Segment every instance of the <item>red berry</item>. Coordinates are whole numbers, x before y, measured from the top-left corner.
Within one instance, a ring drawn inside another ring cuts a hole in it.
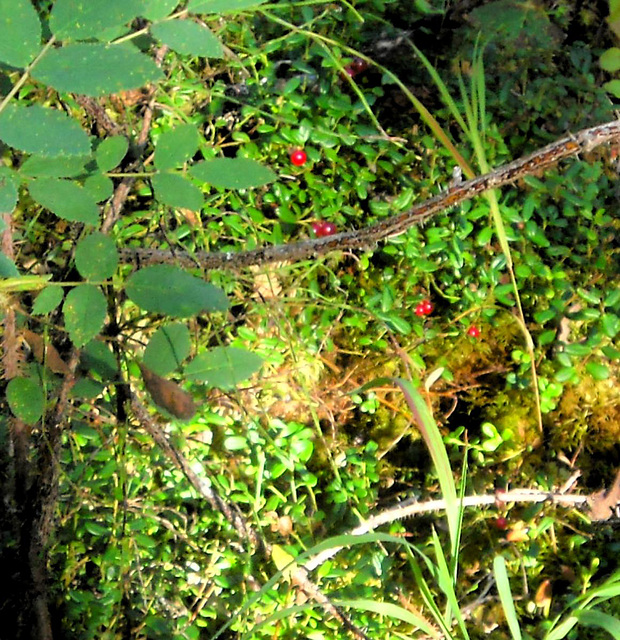
[[[355,57],[351,64],[352,69],[355,70],[356,73],[360,73],[364,71],[369,67],[368,63],[360,58]]]
[[[504,517],[497,517],[495,521],[495,527],[499,530],[505,530],[507,527],[508,523],[506,518]]]
[[[423,316],[426,315],[425,308],[423,304],[418,304],[415,309],[415,315],[419,316]]]
[[[344,71],[351,77],[353,77],[364,71],[369,67],[368,63],[360,58],[354,58],[352,62],[348,65],[344,67]]]
[[[327,236],[335,234],[337,232],[337,228],[335,224],[331,222],[325,222],[323,226],[322,234],[323,236]]]
[[[476,326],[475,325],[471,325],[468,330],[467,333],[470,337],[476,338],[480,337],[481,333],[480,329]]]
[[[312,229],[316,237],[323,237],[335,234],[337,232],[337,228],[335,224],[331,222],[323,221],[319,220],[312,223]]]
[[[301,166],[305,164],[307,160],[307,156],[306,152],[302,149],[295,149],[290,155],[291,163],[296,166]]]

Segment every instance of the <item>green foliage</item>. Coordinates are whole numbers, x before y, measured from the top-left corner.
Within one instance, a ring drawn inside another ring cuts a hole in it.
[[[346,230],[371,224],[447,187],[453,167],[476,155],[481,169],[507,161],[573,129],[611,117],[592,45],[559,40],[567,26],[560,4],[553,9],[502,0],[472,9],[467,23],[438,3],[366,0],[338,5],[270,3],[248,0],[190,0],[182,16],[173,0],[54,1],[50,10],[23,0],[0,0],[0,50],[6,99],[1,104],[0,210],[11,213],[15,260],[0,254],[2,300],[42,342],[6,386],[8,408],[45,442],[46,413],[63,384],[63,367],[50,368],[44,345],[53,346],[64,367],[74,349],[81,351],[62,430],[61,487],[50,563],[60,624],[68,637],[121,637],[129,628],[149,638],[210,637],[225,626],[240,637],[297,637],[302,626],[309,637],[345,637],[336,622],[309,605],[295,606],[285,574],[244,551],[221,515],[213,513],[135,420],[128,397],[145,398],[138,363],[160,378],[201,409],[181,424],[166,415],[165,434],[204,484],[231,502],[288,559],[299,561],[402,492],[448,498],[448,532],[412,522],[389,525],[391,534],[345,535],[345,549],[313,574],[326,593],[338,592],[355,622],[377,637],[482,635],[482,618],[463,619],[460,610],[480,595],[480,576],[494,571],[512,637],[570,637],[578,623],[614,630],[619,612],[604,607],[616,584],[597,586],[597,561],[614,562],[592,537],[579,545],[578,574],[546,618],[528,599],[511,598],[525,572],[532,584],[578,556],[568,532],[584,524],[570,512],[555,520],[535,510],[518,514],[532,531],[526,541],[510,542],[489,529],[487,512],[459,513],[455,480],[463,450],[474,463],[469,478],[474,492],[490,491],[497,475],[554,488],[567,478],[555,446],[531,451],[534,407],[543,415],[546,441],[560,443],[564,457],[597,447],[596,438],[615,411],[620,305],[616,269],[615,172],[603,156],[584,157],[497,196],[497,201],[472,201],[355,258],[340,256],[231,274],[176,267],[174,252],[227,251],[306,239],[318,218]],[[137,246],[171,251],[170,264],[151,266],[120,264],[120,250]],[[375,377],[397,379],[405,401],[388,387],[366,394],[358,388]],[[121,182],[135,181],[119,218],[110,200]],[[434,468],[407,423],[411,413],[422,423]],[[398,15],[436,69],[389,23]],[[600,62],[611,74],[617,70],[617,51],[609,45]],[[171,46],[159,68],[150,50],[154,40]],[[301,146],[309,156],[305,166],[292,166],[289,153]],[[136,139],[145,108],[153,118],[150,134]],[[428,298],[436,308],[427,318],[416,315],[415,305]],[[97,117],[74,94],[100,97]],[[451,36],[427,19],[448,18]],[[430,31],[442,50],[420,44]],[[480,31],[489,44],[484,52],[475,43]],[[479,339],[466,332],[474,324],[482,330]],[[522,306],[521,325],[511,311]]]
[[[169,265],[154,265],[137,271],[131,275],[127,281],[126,290],[129,299],[144,310],[176,317],[188,317],[203,312],[225,311],[228,305],[225,294],[219,289],[188,273],[176,267]]]
[[[29,378],[21,377],[16,377],[9,382],[6,389],[6,395],[9,406],[14,415],[27,424],[31,425],[36,423],[42,416],[44,409],[45,398],[41,388],[37,381]]]

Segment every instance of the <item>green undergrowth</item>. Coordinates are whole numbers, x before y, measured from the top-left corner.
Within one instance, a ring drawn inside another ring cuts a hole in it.
[[[188,251],[235,251],[311,238],[316,221],[334,222],[338,230],[362,228],[446,190],[456,165],[482,173],[573,131],[615,118],[597,59],[614,40],[593,2],[578,11],[564,1],[547,7],[503,0],[474,7],[467,16],[438,2],[242,3],[234,14],[189,3],[190,17],[204,41],[165,19],[176,7],[161,0],[139,19],[111,21],[106,37],[61,24],[47,6],[37,8],[46,28],[62,44],[51,55],[85,57],[89,46],[128,36],[142,81],[115,89],[111,70],[70,74],[61,59],[21,75],[33,56],[20,59],[0,43],[4,102],[0,114],[0,204],[12,209],[13,260],[2,254],[0,295],[32,353],[19,356],[18,374],[7,382],[1,437],[9,452],[14,417],[32,426],[31,460],[38,461],[72,348],[82,351],[63,424],[56,526],[49,540],[50,612],[60,638],[299,638],[345,638],[343,625],[292,588],[285,566],[328,545],[345,547],[311,575],[370,637],[483,638],[600,638],[601,628],[618,637],[618,546],[610,523],[590,523],[579,509],[530,503],[456,509],[456,495],[487,494],[514,486],[556,491],[579,469],[583,493],[611,484],[618,456],[620,295],[618,273],[617,167],[611,150],[601,148],[495,193],[503,228],[490,197],[468,201],[367,251],[229,272],[119,264],[118,248],[134,247]],[[197,475],[237,507],[281,555],[268,562],[238,539],[222,515],[213,512],[130,413],[129,388],[148,406]],[[448,500],[445,511],[384,525],[378,533],[332,541],[375,513],[410,497]],[[97,231],[113,189],[129,173],[137,178],[120,217],[105,235]],[[135,89],[149,82],[153,88],[153,119],[142,163],[131,166],[147,97]],[[93,95],[123,134],[103,133],[74,95]],[[42,140],[26,126],[43,107],[50,136]],[[150,46],[171,38],[160,70],[152,63]],[[308,158],[301,167],[291,163],[290,153],[302,147]],[[17,47],[40,49],[40,36]],[[54,344],[60,363],[42,345]],[[17,542],[4,532],[7,550]]]

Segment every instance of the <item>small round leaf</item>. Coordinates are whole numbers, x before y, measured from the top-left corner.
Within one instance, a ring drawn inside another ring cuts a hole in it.
[[[30,425],[35,423],[40,419],[43,414],[44,408],[44,395],[41,386],[36,382],[29,378],[18,377],[12,379],[8,384],[6,390],[7,400],[10,408],[14,415],[25,423]]]

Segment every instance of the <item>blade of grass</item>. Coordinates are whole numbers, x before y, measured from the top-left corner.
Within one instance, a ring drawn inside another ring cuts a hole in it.
[[[494,558],[493,564],[494,574],[499,595],[509,629],[514,640],[521,640],[522,638],[520,627],[517,616],[508,578],[504,557],[499,555]]]

